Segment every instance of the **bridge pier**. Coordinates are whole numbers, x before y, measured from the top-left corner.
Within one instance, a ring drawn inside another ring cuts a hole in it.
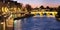
[[[44,13],[40,12],[40,16],[43,16],[43,14]]]
[[[47,14],[48,18],[50,15],[48,12]]]

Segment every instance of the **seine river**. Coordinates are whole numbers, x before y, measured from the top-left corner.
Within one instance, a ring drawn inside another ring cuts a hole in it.
[[[19,20],[18,19],[16,24],[15,22],[15,30],[60,30],[60,22],[56,21],[55,17],[46,17],[48,16],[41,17],[35,16],[37,17],[30,17]],[[20,21],[21,21],[21,22],[20,23]]]

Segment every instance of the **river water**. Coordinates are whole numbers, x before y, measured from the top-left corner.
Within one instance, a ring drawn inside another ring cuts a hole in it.
[[[20,21],[16,24],[19,24],[18,27],[19,25],[21,26],[17,28],[14,29],[19,30],[60,30],[60,22],[56,21],[55,17],[49,17],[43,16],[45,17],[30,17],[22,19],[21,20],[21,25],[20,22]]]

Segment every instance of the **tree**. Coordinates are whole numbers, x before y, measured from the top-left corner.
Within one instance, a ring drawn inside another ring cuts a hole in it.
[[[60,6],[58,6],[58,12],[60,12]]]
[[[50,9],[49,5],[48,7],[47,5],[46,9]]]
[[[53,11],[53,8],[50,8],[50,11]]]
[[[33,8],[36,9],[40,9],[37,7]]]
[[[57,11],[57,8],[54,8],[54,11]]]
[[[40,6],[41,9],[45,9],[44,8],[43,4],[42,6]]]
[[[32,9],[31,5],[27,4],[26,4],[25,8],[26,8],[29,13]]]
[[[58,6],[58,10],[56,11],[59,13],[57,13],[59,16],[60,18],[60,6]]]
[[[20,3],[17,3],[17,7],[22,8],[22,5],[24,4]]]
[[[48,5],[46,8],[47,11],[50,11],[50,7]]]

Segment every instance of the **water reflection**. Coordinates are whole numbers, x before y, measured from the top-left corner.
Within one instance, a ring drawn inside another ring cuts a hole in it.
[[[46,17],[31,17],[22,19],[21,18],[22,22],[22,30],[60,30],[60,22],[56,21],[57,20],[53,17],[48,17],[50,18]]]

